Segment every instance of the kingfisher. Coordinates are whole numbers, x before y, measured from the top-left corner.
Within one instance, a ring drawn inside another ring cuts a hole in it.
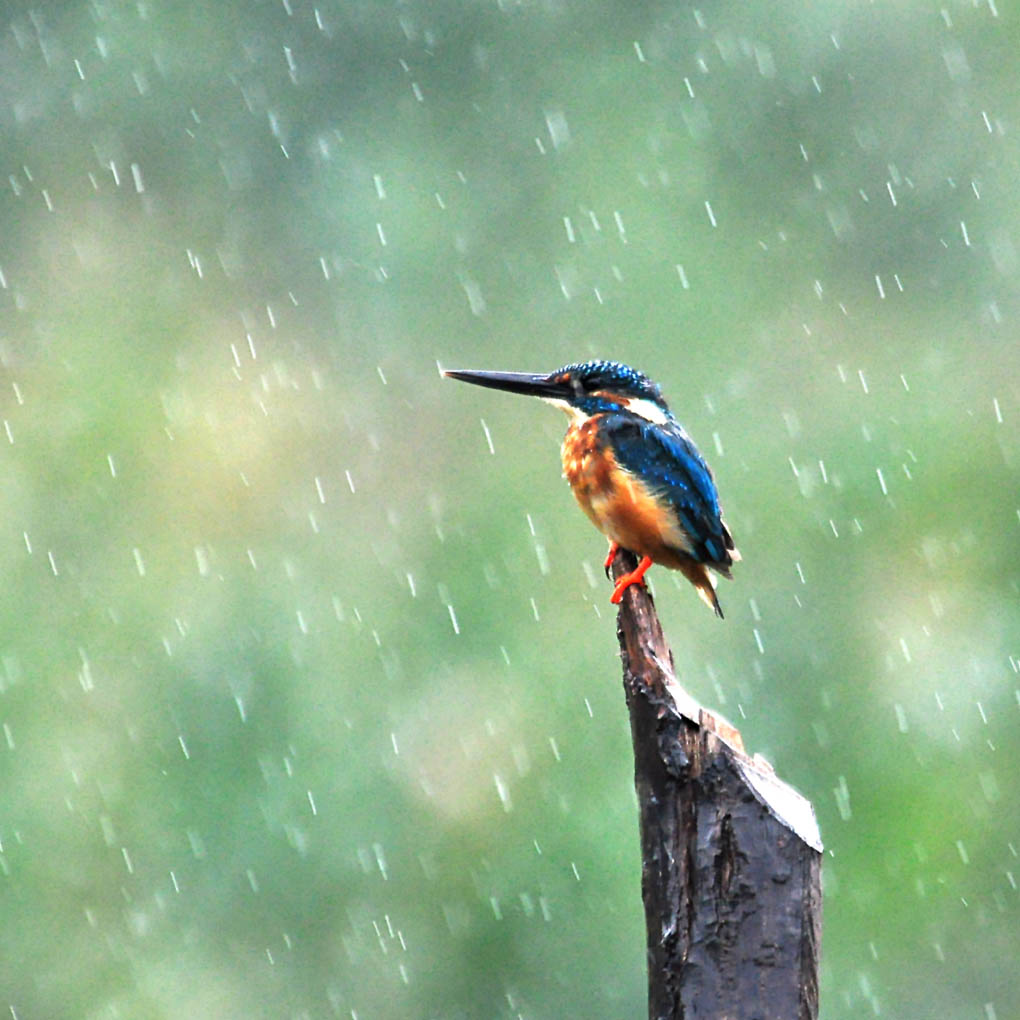
[[[732,564],[741,559],[725,522],[712,473],[689,435],[673,416],[657,384],[641,372],[617,361],[593,360],[568,364],[548,374],[463,370],[445,370],[442,375],[473,384],[541,398],[565,411],[570,421],[561,449],[563,472],[582,510],[611,543],[604,565],[606,575],[621,547],[639,557],[638,567],[618,577],[610,602],[618,604],[629,586],[644,583],[644,575],[653,563],[681,571],[718,618],[724,617],[715,590],[715,573],[730,579]]]

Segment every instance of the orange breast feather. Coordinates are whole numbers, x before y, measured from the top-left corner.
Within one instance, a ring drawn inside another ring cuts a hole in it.
[[[564,475],[581,507],[599,529],[604,531],[602,520],[597,508],[602,507],[611,485],[608,460],[601,449],[596,420],[591,419],[579,425],[572,425],[568,430],[563,442],[561,452]]]
[[[563,444],[562,455],[564,473],[582,509],[602,533],[625,548],[668,566],[677,566],[689,544],[670,508],[655,498],[641,481],[619,467],[611,449],[599,441],[597,420],[592,419],[569,430]]]

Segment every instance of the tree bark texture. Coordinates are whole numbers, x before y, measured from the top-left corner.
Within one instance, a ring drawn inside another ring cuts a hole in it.
[[[816,1020],[818,1013],[818,974],[821,928],[821,843],[811,803],[776,777],[768,763],[745,754],[739,732],[719,717],[697,705],[677,684],[672,659],[649,592],[636,584],[624,593],[617,624],[633,741],[642,853],[642,885],[647,931],[650,1020]],[[621,549],[612,568],[616,577],[635,566],[633,557]]]

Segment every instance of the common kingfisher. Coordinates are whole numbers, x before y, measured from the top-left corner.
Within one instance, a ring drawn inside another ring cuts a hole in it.
[[[618,604],[629,585],[640,584],[653,562],[682,572],[717,616],[723,617],[710,570],[729,578],[732,564],[741,559],[724,520],[711,470],[682,426],[675,419],[655,382],[631,367],[615,361],[594,360],[567,365],[549,374],[456,370],[445,370],[442,375],[486,387],[539,397],[564,410],[571,420],[561,448],[563,472],[581,508],[611,543],[604,566],[607,576],[618,550],[623,547],[641,558],[637,568],[618,577],[610,602]]]

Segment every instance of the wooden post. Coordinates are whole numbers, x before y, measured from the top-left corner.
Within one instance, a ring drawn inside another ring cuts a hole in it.
[[[818,971],[821,927],[821,842],[811,803],[778,778],[765,760],[747,757],[738,730],[700,706],[677,684],[672,659],[649,592],[636,584],[624,594],[617,623],[635,756],[635,783],[639,805],[642,858],[642,891],[646,916],[650,1020],[816,1020],[818,1013]],[[616,577],[637,565],[635,559],[621,549],[612,568]]]

